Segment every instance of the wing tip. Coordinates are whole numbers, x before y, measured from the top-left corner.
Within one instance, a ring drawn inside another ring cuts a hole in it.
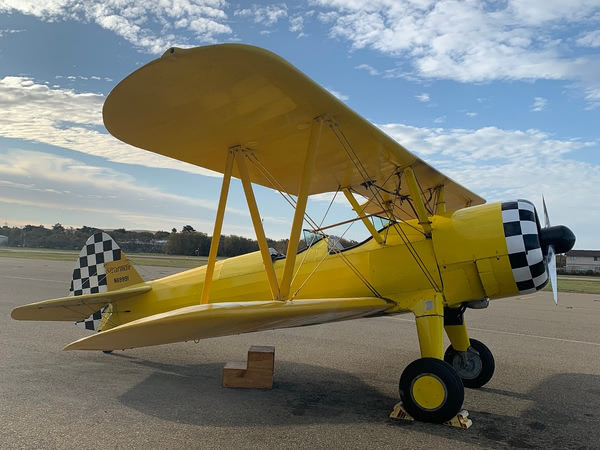
[[[27,310],[30,309],[25,306],[21,306],[14,308],[11,312],[11,318],[15,320],[30,320],[28,315],[27,314]]]

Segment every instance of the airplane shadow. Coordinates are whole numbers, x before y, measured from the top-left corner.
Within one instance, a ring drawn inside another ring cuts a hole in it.
[[[277,360],[273,388],[269,390],[222,388],[221,383],[223,363],[211,363],[180,366],[147,361],[116,353],[115,356],[130,359],[133,363],[156,369],[151,375],[118,398],[122,403],[143,413],[166,420],[189,424],[218,426],[283,425],[329,422],[342,423],[385,421],[397,399],[383,394],[352,374],[324,367]]]
[[[285,361],[277,361],[273,390],[237,389],[221,388],[222,363],[213,363],[179,366],[148,361],[121,354],[114,355],[155,370],[150,376],[119,397],[122,403],[145,414],[169,421],[187,424],[221,426],[288,426],[298,424],[331,423],[370,423],[381,426],[397,428],[400,432],[408,427],[413,432],[437,435],[463,444],[494,448],[596,448],[600,439],[600,431],[596,425],[600,420],[600,375],[568,373],[550,376],[526,394],[490,388],[467,391],[467,406],[474,424],[468,431],[437,425],[388,419],[389,413],[398,399],[382,393],[353,374],[325,367]],[[521,413],[506,415],[490,412],[510,409],[512,404]],[[476,405],[484,406],[477,410]]]
[[[587,374],[564,373],[551,376],[541,382],[526,394],[485,387],[468,392],[470,405],[485,404],[487,411],[469,406],[470,417],[473,421],[473,426],[469,431],[455,430],[452,434],[440,427],[429,427],[427,432],[475,445],[496,448],[598,448],[600,440],[600,430],[597,425],[600,421],[600,376]],[[507,405],[517,405],[516,411],[522,411],[513,415],[499,414],[489,411],[506,410]],[[530,405],[523,409],[520,405]]]

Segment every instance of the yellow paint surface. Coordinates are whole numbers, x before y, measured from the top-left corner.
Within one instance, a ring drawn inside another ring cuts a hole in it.
[[[106,278],[108,290],[112,291],[125,288],[131,286],[142,283],[144,282],[133,266],[133,264],[127,259],[120,259],[122,260],[109,262],[105,263]]]
[[[348,107],[285,60],[267,50],[243,44],[221,44],[188,49],[173,49],[129,75],[115,87],[104,104],[103,114],[106,127],[115,137],[134,146],[219,172],[224,171],[228,147],[237,146],[250,148],[288,193],[297,195],[300,182],[298,168],[303,167],[312,119],[323,115],[328,121],[322,133],[316,167],[308,194],[336,191],[340,187],[352,187],[360,194],[370,198],[371,192],[360,184],[365,181],[336,136],[343,134],[374,181],[394,192],[396,179],[393,175],[398,169],[411,165],[423,190],[445,184],[445,197],[448,210],[484,203],[483,199],[437,171]],[[254,166],[248,166],[251,181],[272,188],[271,184]],[[409,218],[402,211],[397,210],[396,217]],[[401,194],[409,193],[403,185]],[[234,168],[234,176],[239,177],[238,171]],[[383,193],[386,201],[390,195]]]
[[[446,391],[444,386],[436,377],[425,374],[413,382],[412,389],[412,396],[415,402],[422,408],[428,410],[434,410],[438,408],[443,404],[446,397]]]

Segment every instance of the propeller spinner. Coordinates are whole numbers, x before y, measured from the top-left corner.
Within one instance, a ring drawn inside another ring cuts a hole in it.
[[[542,196],[544,213],[544,228],[541,229],[541,241],[542,251],[544,255],[551,283],[555,303],[558,303],[557,288],[556,253],[565,253],[573,248],[576,238],[573,232],[567,227],[563,225],[551,226],[544,197]]]

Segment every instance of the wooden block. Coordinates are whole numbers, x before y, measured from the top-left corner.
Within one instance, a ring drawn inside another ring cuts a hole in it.
[[[274,347],[252,346],[248,353],[248,362],[238,361],[228,362],[223,369],[223,387],[271,389],[273,382],[274,356]]]
[[[261,370],[265,370],[273,372],[274,368],[274,356],[275,348],[272,346],[251,346],[248,353],[248,369],[254,370],[255,369]]]
[[[233,388],[247,388],[268,389],[272,388],[273,380],[273,372],[262,370],[248,370],[233,368],[235,369],[225,368],[223,371],[223,386]]]

